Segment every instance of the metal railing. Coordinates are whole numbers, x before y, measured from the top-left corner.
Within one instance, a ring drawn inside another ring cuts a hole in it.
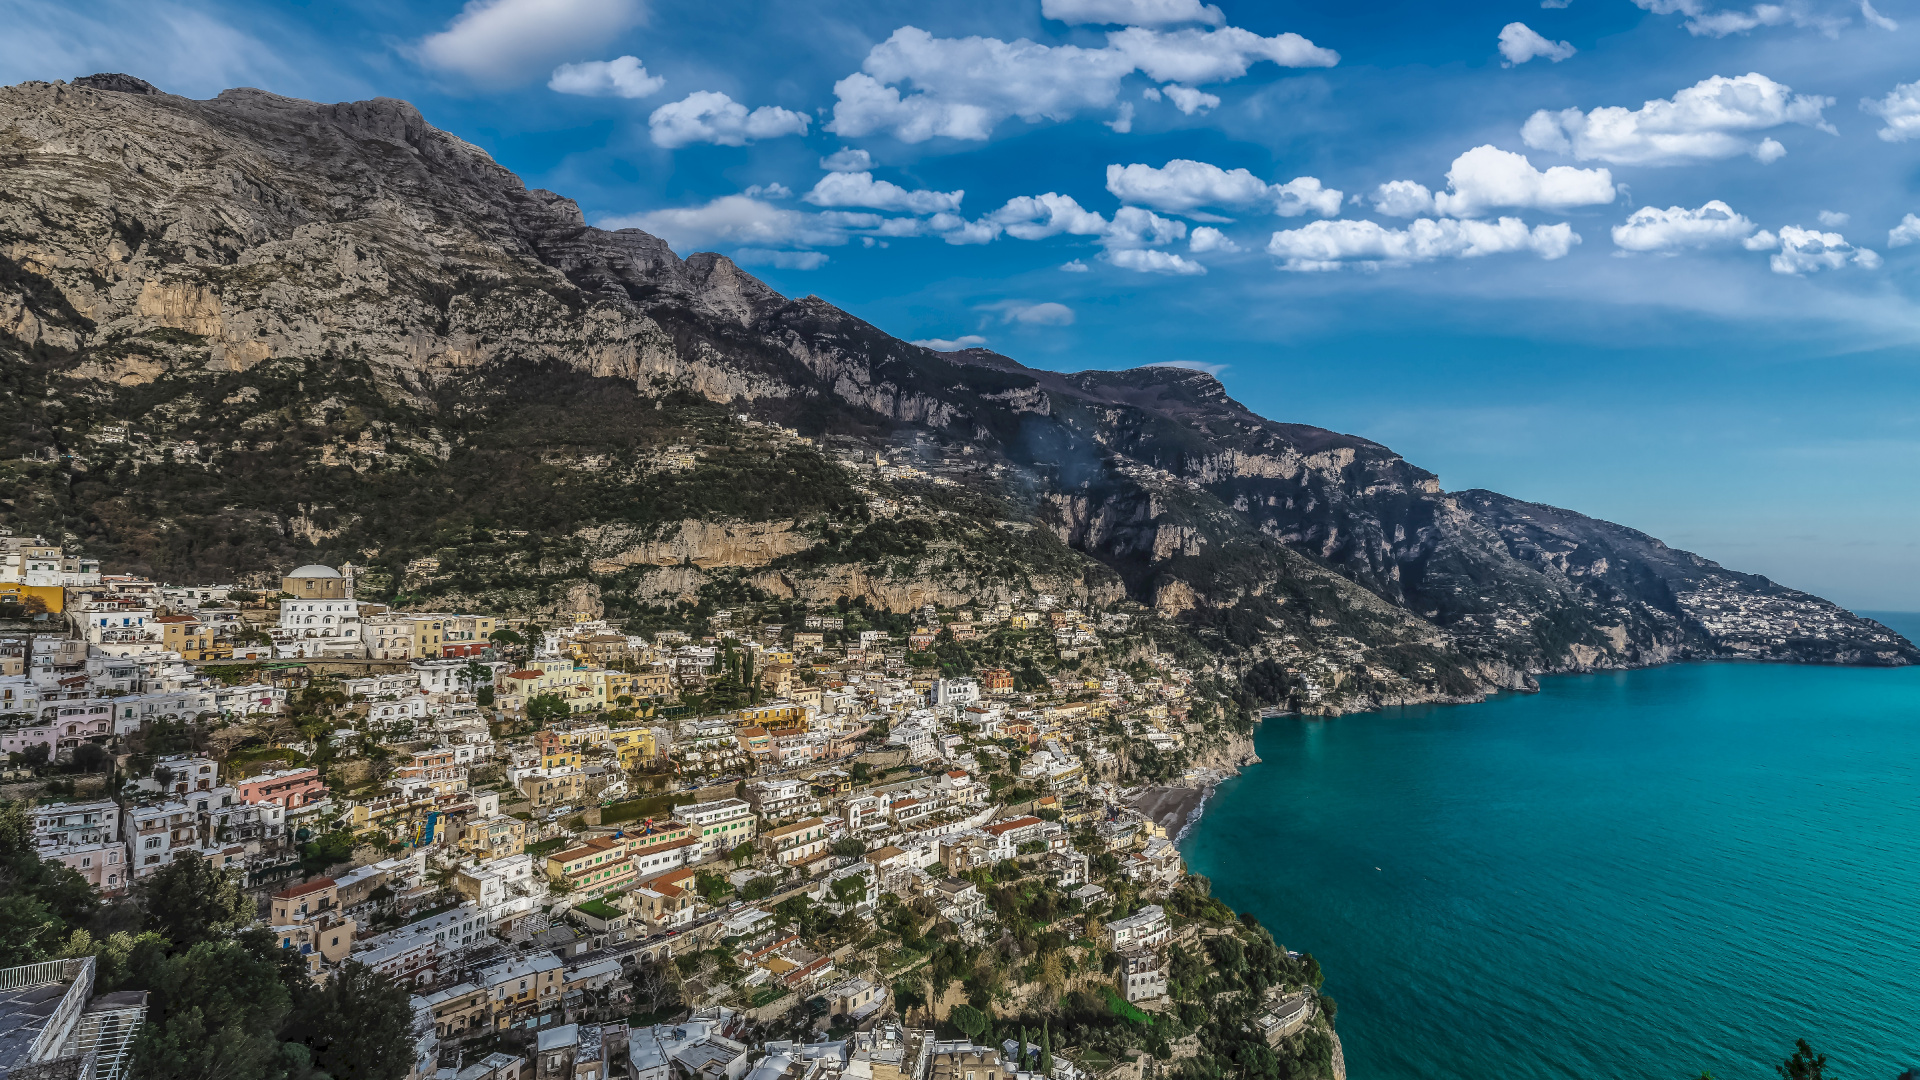
[[[95,1060],[89,1080],[124,1080],[127,1072],[132,1044],[145,1016],[145,1003],[89,1012],[83,1014],[69,1051],[84,1056],[91,1054]]]
[[[61,959],[14,967],[0,970],[0,991],[9,991],[34,986],[68,981],[84,961],[79,959]]]

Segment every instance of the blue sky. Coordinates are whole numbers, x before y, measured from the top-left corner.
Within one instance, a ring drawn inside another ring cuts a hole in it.
[[[973,4],[660,2],[613,0],[246,4],[0,1],[0,82],[123,70],[192,97],[243,84],[320,100],[403,97],[528,180],[577,199],[591,222],[660,232],[680,251],[724,250],[789,294],[815,293],[911,340],[983,343],[1033,365],[1067,370],[1165,363],[1205,366],[1261,414],[1364,434],[1439,472],[1447,488],[1484,487],[1605,517],[1857,608],[1920,609],[1920,355],[1920,1],[1602,0],[1294,5],[1166,0],[979,0]]]

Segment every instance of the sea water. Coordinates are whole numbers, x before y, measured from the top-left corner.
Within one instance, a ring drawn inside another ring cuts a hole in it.
[[[1506,694],[1479,705],[1395,709],[1328,720],[1269,719],[1256,739],[1262,762],[1220,787],[1183,845],[1190,869],[1211,878],[1216,896],[1257,916],[1286,947],[1313,952],[1325,968],[1352,1080],[1567,1077],[1692,1079],[1704,1068],[1722,1080],[1766,1080],[1800,1037],[1828,1056],[1833,1080],[1889,1080],[1920,1062],[1920,671],[1708,662],[1613,674],[1542,678],[1540,694]],[[1920,636],[1920,617],[1880,616],[1903,632]]]

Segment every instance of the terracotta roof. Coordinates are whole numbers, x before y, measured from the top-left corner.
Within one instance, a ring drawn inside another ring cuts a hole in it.
[[[1031,816],[1027,816],[987,826],[985,831],[997,837],[1016,829],[1041,823],[1041,819]]]
[[[523,669],[509,673],[506,677],[520,679],[537,679],[541,677],[542,673],[534,670]]]
[[[334,879],[327,877],[321,877],[305,883],[273,894],[272,899],[290,899],[335,886]]]

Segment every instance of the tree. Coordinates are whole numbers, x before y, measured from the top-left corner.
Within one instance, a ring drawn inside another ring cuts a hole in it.
[[[56,949],[63,938],[65,924],[51,908],[37,897],[23,893],[0,896],[0,966],[11,967],[34,963],[46,958]]]
[[[730,851],[728,857],[737,867],[742,866],[753,858],[754,848],[751,840],[738,845]]]
[[[831,853],[837,856],[851,858],[858,858],[864,856],[867,850],[866,842],[857,837],[849,835],[841,837],[832,844],[829,849]]]
[[[167,937],[176,951],[184,951],[204,941],[225,935],[254,921],[255,905],[245,894],[238,871],[217,868],[197,854],[187,853],[166,864],[139,887],[138,901],[144,913],[145,928]]]
[[[1797,1039],[1795,1053],[1785,1062],[1775,1067],[1782,1080],[1823,1080],[1827,1057],[1823,1054],[1816,1055],[1806,1039]]]
[[[832,882],[831,891],[838,903],[843,906],[851,906],[866,894],[867,888],[865,880],[859,874],[851,874]]]
[[[989,1019],[986,1013],[966,1003],[956,1004],[949,1014],[950,1021],[971,1039],[977,1041],[987,1028]]]
[[[635,1003],[641,1013],[648,1015],[657,1015],[665,1006],[674,1004],[678,999],[675,982],[669,974],[669,967],[663,962],[653,963],[641,962],[634,967],[631,979]]]
[[[571,710],[565,699],[556,694],[536,694],[527,701],[525,708],[527,718],[538,725],[543,726],[550,721],[564,718],[570,714]]]
[[[520,647],[525,645],[525,639],[512,629],[502,627],[489,635],[489,640],[497,646],[508,647]]]
[[[413,1065],[410,992],[391,978],[357,962],[349,961],[322,984],[307,983],[298,990],[286,1037],[304,1044],[310,1052],[313,1066],[331,1077],[361,1080],[402,1080]]]
[[[1039,1071],[1044,1075],[1051,1075],[1053,1068],[1049,1022],[1043,1018],[1043,1029],[1041,1039],[1041,1051],[1039,1065]]]
[[[85,879],[63,864],[40,859],[33,846],[32,819],[25,804],[0,804],[0,967],[16,966],[51,958],[69,936],[69,927],[89,920],[98,907],[98,896]]]
[[[281,1076],[287,1071],[278,1032],[293,1003],[276,961],[262,954],[260,946],[271,951],[271,941],[247,943],[235,938],[200,942],[170,957],[150,952],[144,971],[136,972],[135,979],[149,990],[148,1013],[133,1047],[133,1073],[149,1080],[206,1080]]]
[[[1066,974],[1060,951],[1056,949],[1044,953],[1041,959],[1041,982],[1051,996],[1056,1000],[1064,994],[1066,986]]]

